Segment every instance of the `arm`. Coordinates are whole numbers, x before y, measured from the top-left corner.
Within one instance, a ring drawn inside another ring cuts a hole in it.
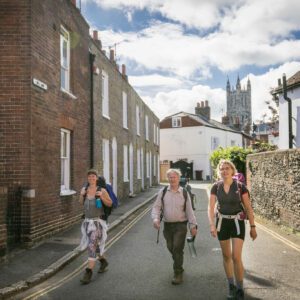
[[[250,200],[248,192],[247,192],[242,195],[242,201],[246,211],[247,216],[249,220],[250,226],[250,235],[253,241],[254,240],[255,240],[257,236],[256,229],[254,221],[254,216],[253,211]]]
[[[82,206],[84,203],[84,199],[86,195],[87,192],[85,187],[83,187],[80,192],[79,201],[79,202]]]
[[[104,204],[105,205],[109,207],[113,206],[112,205],[112,201],[107,191],[103,188],[101,188],[101,190],[96,192],[96,195],[100,197]]]
[[[161,198],[162,196],[162,189],[158,194],[158,195],[154,203],[152,210],[151,215],[153,222],[153,226],[157,229],[161,228],[160,227],[160,218],[162,206]]]
[[[189,193],[187,193],[186,211],[186,213],[188,220],[190,228],[190,231],[192,236],[196,236],[197,234],[197,230],[198,226],[197,225],[197,221],[194,212],[192,208],[191,199]]]
[[[217,235],[217,230],[215,226],[215,211],[216,199],[216,195],[212,194],[211,193],[208,205],[208,216],[210,227],[210,232],[213,237],[216,237]]]

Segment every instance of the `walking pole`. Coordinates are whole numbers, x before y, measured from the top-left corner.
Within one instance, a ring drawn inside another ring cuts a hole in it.
[[[159,237],[160,229],[159,227],[157,234],[157,245],[159,242]]]
[[[159,228],[157,234],[157,245],[159,243],[159,239],[160,227]],[[160,225],[163,218],[163,209],[161,210],[160,219]]]

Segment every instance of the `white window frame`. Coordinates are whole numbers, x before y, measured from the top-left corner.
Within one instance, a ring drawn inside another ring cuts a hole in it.
[[[103,69],[102,71],[102,114],[105,118],[110,119],[109,114],[109,77],[107,73]]]
[[[146,154],[146,177],[149,178],[150,176],[150,155],[148,151]]]
[[[211,150],[214,150],[218,148],[220,144],[220,140],[219,137],[212,136],[211,139]]]
[[[158,140],[160,140],[159,137],[159,132],[160,134],[159,128],[159,124],[157,127],[157,136],[156,134],[157,138],[157,144],[158,146],[160,141]]]
[[[156,176],[156,168],[157,164],[156,163],[157,156],[155,153],[153,156],[153,176]]]
[[[172,117],[172,127],[176,128],[177,127],[182,127],[182,122],[181,117]]]
[[[145,137],[148,142],[149,140],[149,120],[148,115],[145,115]]]
[[[155,145],[156,143],[156,125],[154,122],[153,127],[153,141]]]
[[[140,136],[140,109],[138,105],[136,105],[136,121],[137,135]]]
[[[60,28],[60,62],[61,68],[60,72],[61,76],[61,81],[60,85],[62,90],[67,92],[70,93],[70,35],[68,31],[62,26]],[[64,43],[66,43],[67,47],[66,56],[67,54],[66,60],[63,59],[63,55],[64,51],[63,52],[64,47]],[[65,84],[63,87],[63,83],[62,78],[64,75],[64,80]]]
[[[122,95],[123,111],[123,128],[128,129],[128,106],[127,95],[123,90]]]
[[[61,158],[61,194],[64,194],[65,192],[70,191],[70,158],[71,138],[71,132],[68,130],[61,128],[61,132],[60,130],[61,136],[61,154],[60,152]]]
[[[128,147],[127,145],[123,145],[123,180],[124,182],[128,182],[129,181],[128,170]]]
[[[103,139],[102,142],[102,152],[103,170],[103,175],[107,182],[110,182],[110,157],[109,144],[109,140],[105,139]]]
[[[141,150],[139,149],[137,149],[137,179],[141,179]]]

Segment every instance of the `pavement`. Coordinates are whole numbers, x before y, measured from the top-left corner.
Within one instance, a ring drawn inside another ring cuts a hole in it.
[[[67,230],[56,234],[47,239],[35,246],[29,249],[16,250],[8,255],[6,261],[0,263],[0,299],[4,299],[40,283],[53,275],[82,253],[78,247],[80,243],[81,235],[80,227],[83,220],[80,221]],[[152,187],[132,198],[129,198],[121,202],[118,208],[114,209],[108,220],[109,226],[108,232],[121,223],[137,210],[148,203],[155,198],[161,186]]]

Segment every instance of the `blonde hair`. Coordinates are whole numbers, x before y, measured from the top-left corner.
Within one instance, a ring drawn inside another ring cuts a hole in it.
[[[182,174],[180,170],[178,169],[169,169],[166,173],[167,177],[169,177],[169,174],[174,173],[176,173],[180,178]]]
[[[230,160],[222,159],[221,159],[218,164],[217,167],[217,174],[218,178],[221,178],[221,174],[220,169],[222,165],[226,164],[230,166],[233,172],[232,176],[237,173],[237,170],[235,166]]]

